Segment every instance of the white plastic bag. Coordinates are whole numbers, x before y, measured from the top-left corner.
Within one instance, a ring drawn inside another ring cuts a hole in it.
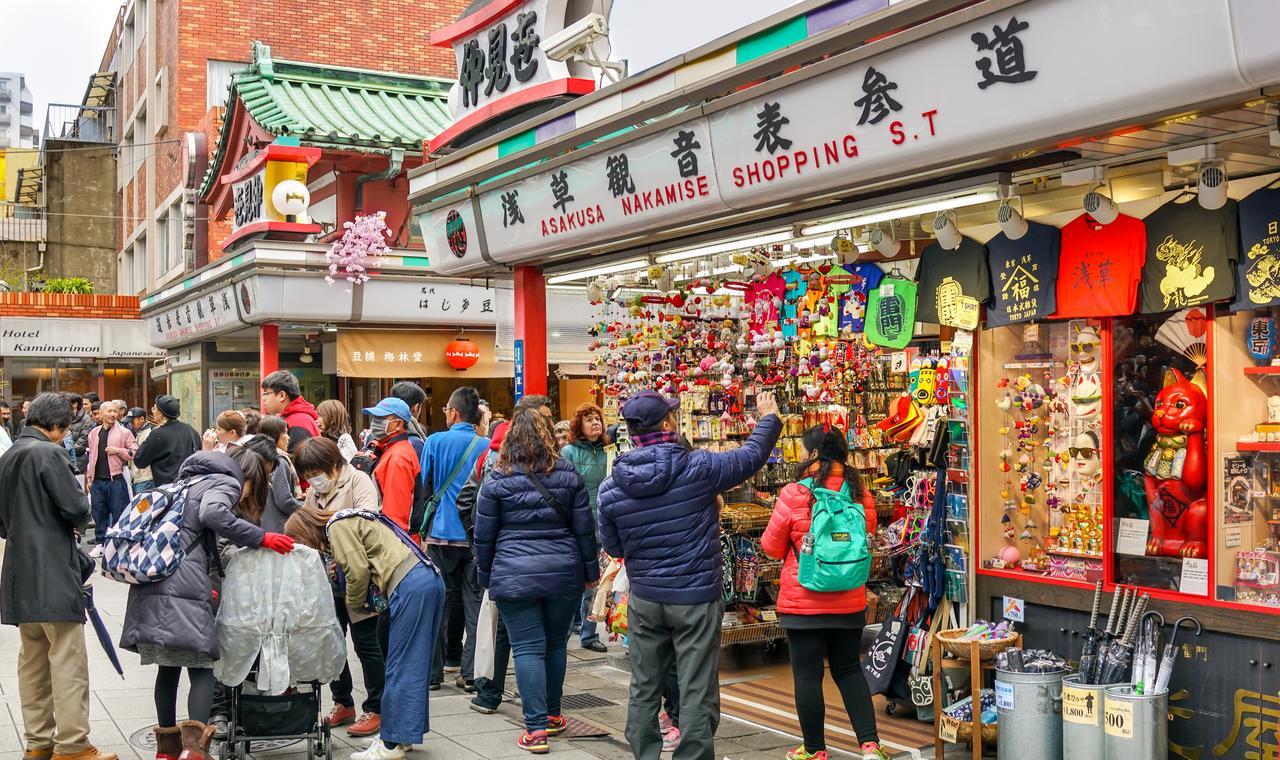
[[[481,605],[477,625],[477,635],[474,658],[474,679],[484,678],[492,680],[494,673],[494,667],[497,627],[499,623],[497,605],[490,599],[488,590],[485,590]]]
[[[318,551],[297,544],[292,552],[283,556],[268,550],[237,549],[228,559],[217,621],[221,657],[215,665],[215,675],[220,682],[235,686],[244,682],[255,660],[259,660],[257,687],[264,694],[279,695],[295,683],[332,682],[341,672],[346,660],[346,642],[337,621],[331,586]]]

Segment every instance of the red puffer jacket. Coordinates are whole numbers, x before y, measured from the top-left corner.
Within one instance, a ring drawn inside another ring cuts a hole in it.
[[[801,586],[798,580],[798,562],[796,554],[803,537],[810,529],[813,498],[810,490],[794,482],[783,488],[776,500],[770,521],[761,539],[761,546],[770,557],[784,560],[777,608],[780,613],[796,615],[849,614],[863,611],[866,607],[866,595],[864,586],[845,592],[813,592]],[[874,499],[864,487],[861,497],[868,534],[874,533],[876,525]],[[844,483],[843,468],[836,464],[827,480],[826,487],[838,491]]]

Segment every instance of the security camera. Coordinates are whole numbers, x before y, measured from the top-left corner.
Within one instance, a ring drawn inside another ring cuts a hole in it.
[[[999,226],[1009,240],[1018,240],[1026,234],[1029,228],[1027,221],[1023,218],[1022,214],[1006,200],[998,208],[996,216]]]
[[[1105,225],[1115,221],[1119,214],[1119,210],[1113,199],[1098,192],[1098,188],[1094,188],[1083,197],[1083,208],[1096,222]]]
[[[563,62],[583,53],[585,49],[597,40],[608,36],[608,28],[606,20],[601,14],[590,13],[544,41],[543,48],[545,55],[551,60]]]
[[[868,237],[868,241],[875,250],[887,258],[893,258],[899,251],[899,244],[895,237],[892,229],[886,229],[878,227],[870,231]]]
[[[934,228],[934,236],[939,245],[946,250],[957,250],[961,245],[962,237],[958,227],[955,212],[951,210],[945,210],[936,214],[933,224]]]
[[[1197,175],[1197,198],[1201,207],[1207,210],[1215,210],[1224,206],[1228,198],[1227,192],[1228,180],[1224,163],[1219,158],[1200,162]]]

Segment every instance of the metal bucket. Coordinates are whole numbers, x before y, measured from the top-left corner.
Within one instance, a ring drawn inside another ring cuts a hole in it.
[[[1120,760],[1166,760],[1168,753],[1168,691],[1152,696],[1135,694],[1132,685],[1110,687],[1106,689],[1103,720],[1105,729],[1104,758]]]
[[[1062,760],[1062,700],[1064,671],[1053,673],[1019,673],[996,669],[995,687],[1000,737],[998,748],[998,760],[1023,760],[1030,757],[1039,760]]]
[[[1102,760],[1104,751],[1104,733],[1103,720],[1105,692],[1110,685],[1080,684],[1080,674],[1072,674],[1063,679],[1062,732],[1062,760]]]

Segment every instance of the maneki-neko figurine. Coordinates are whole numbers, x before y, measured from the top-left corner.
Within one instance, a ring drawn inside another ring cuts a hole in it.
[[[1198,558],[1206,555],[1208,508],[1205,496],[1208,477],[1208,465],[1205,440],[1208,404],[1203,373],[1197,372],[1190,380],[1173,368],[1166,372],[1164,386],[1157,396],[1152,421],[1157,437],[1144,461],[1144,483],[1151,519],[1147,555]]]

